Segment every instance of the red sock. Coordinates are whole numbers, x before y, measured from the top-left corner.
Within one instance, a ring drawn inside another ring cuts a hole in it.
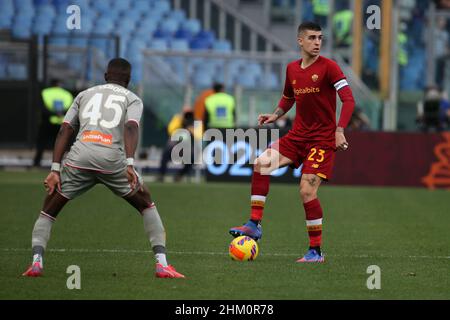
[[[258,221],[262,220],[264,207],[265,203],[266,197],[269,191],[270,175],[262,175],[254,170],[252,178],[251,199],[251,214],[250,219],[253,220]]]
[[[317,198],[315,199],[303,204],[305,209],[307,230],[308,232],[310,243],[310,247],[321,247],[322,229],[322,222],[323,212],[319,201]]]

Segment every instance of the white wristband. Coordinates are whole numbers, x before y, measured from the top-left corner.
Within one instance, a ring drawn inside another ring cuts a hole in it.
[[[127,165],[130,166],[134,166],[134,158],[127,158],[126,161],[127,161]]]
[[[51,166],[51,171],[61,172],[60,171],[61,167],[60,163],[54,162],[53,162]]]

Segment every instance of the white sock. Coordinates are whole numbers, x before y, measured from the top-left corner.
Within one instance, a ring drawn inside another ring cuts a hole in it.
[[[160,263],[163,267],[167,267],[168,266],[166,258],[166,254],[162,253],[157,253],[159,254],[155,254],[155,256],[157,263]]]
[[[33,256],[33,264],[32,262],[33,266],[35,263],[39,263],[40,268],[43,268],[43,258],[40,254],[36,254],[34,255]]]
[[[48,240],[49,242],[53,222],[56,220],[54,218],[42,211],[35,223],[32,233],[32,248],[41,247],[42,252],[32,252],[34,253],[38,253],[42,254],[43,250],[45,250],[47,246]]]
[[[161,246],[165,247],[166,235],[165,230],[158,212],[156,207],[154,204],[153,206],[142,211],[142,214],[145,232],[148,238],[152,248],[156,246]]]

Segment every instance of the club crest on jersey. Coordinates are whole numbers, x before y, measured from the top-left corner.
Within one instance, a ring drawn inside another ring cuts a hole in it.
[[[319,78],[320,77],[316,74],[313,74],[311,78],[313,81],[314,82],[316,82]]]
[[[292,82],[292,85],[295,85],[296,84],[296,80],[295,78]]]

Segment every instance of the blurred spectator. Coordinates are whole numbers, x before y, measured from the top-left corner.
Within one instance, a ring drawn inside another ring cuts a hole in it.
[[[41,120],[38,133],[36,148],[36,152],[33,163],[33,166],[37,167],[40,166],[41,161],[44,150],[52,147],[59,130],[61,124],[62,124],[65,114],[72,104],[73,96],[69,91],[63,88],[60,80],[56,79],[52,79],[51,82],[50,87],[43,89],[41,93],[40,107],[41,111]]]
[[[397,36],[398,48],[397,57],[400,68],[405,67],[407,66],[409,61],[408,48],[408,37],[406,33],[407,29],[407,24],[403,21],[400,25],[400,29]]]
[[[448,97],[448,93],[444,90],[442,90],[441,94],[440,113],[441,122],[444,130],[446,130],[450,129],[450,102]]]
[[[326,28],[330,8],[329,7],[329,1],[327,0],[312,0],[312,6],[313,10],[314,20],[317,23],[324,29]]]
[[[202,121],[204,127],[205,126],[203,122],[204,121],[205,111],[205,99],[214,94],[214,90],[213,87],[217,84],[214,84],[212,88],[207,89],[201,92],[194,102],[194,119],[197,121]],[[203,132],[203,127],[202,129]]]
[[[231,95],[224,92],[224,86],[218,83],[214,85],[214,94],[210,95],[205,101],[205,105],[206,111],[204,117],[205,128],[231,128],[235,127],[235,112],[236,114],[235,105],[235,100]]]
[[[448,100],[447,95],[445,91],[440,92],[438,88],[434,86],[426,88],[423,100],[418,102],[417,109],[417,122],[420,128],[424,132],[428,132],[433,130],[439,132],[445,129],[448,125],[450,117],[450,104]]]
[[[444,80],[445,74],[445,67],[446,61],[449,56],[449,35],[447,29],[447,21],[445,17],[440,17],[437,21],[436,28],[434,31],[434,51],[436,62],[436,76],[435,80],[438,85],[442,84]],[[424,32],[424,36],[429,36],[428,32]]]
[[[180,181],[182,177],[189,173],[192,168],[194,160],[194,150],[193,146],[194,140],[194,113],[192,109],[188,106],[184,106],[181,113],[174,115],[168,125],[167,131],[169,136],[169,138],[164,150],[163,153],[160,164],[158,181],[162,182],[164,181],[164,177],[167,171],[167,165],[171,158],[171,154],[173,149],[180,141],[172,141],[171,136],[179,129],[187,129],[191,135],[181,138],[184,139],[190,139],[191,143],[191,159],[190,163],[185,163],[183,168],[177,173],[175,177],[175,181]]]
[[[333,26],[335,46],[339,48],[349,48],[352,44],[352,35],[353,15],[353,11],[347,8],[343,8],[342,10],[337,11],[333,17]]]
[[[434,1],[436,5],[437,9],[450,9],[450,1],[448,0],[434,0]]]
[[[355,106],[355,108],[349,123],[348,125],[348,129],[352,131],[367,131],[371,129],[370,119],[369,118],[363,111],[361,107],[357,106]]]

